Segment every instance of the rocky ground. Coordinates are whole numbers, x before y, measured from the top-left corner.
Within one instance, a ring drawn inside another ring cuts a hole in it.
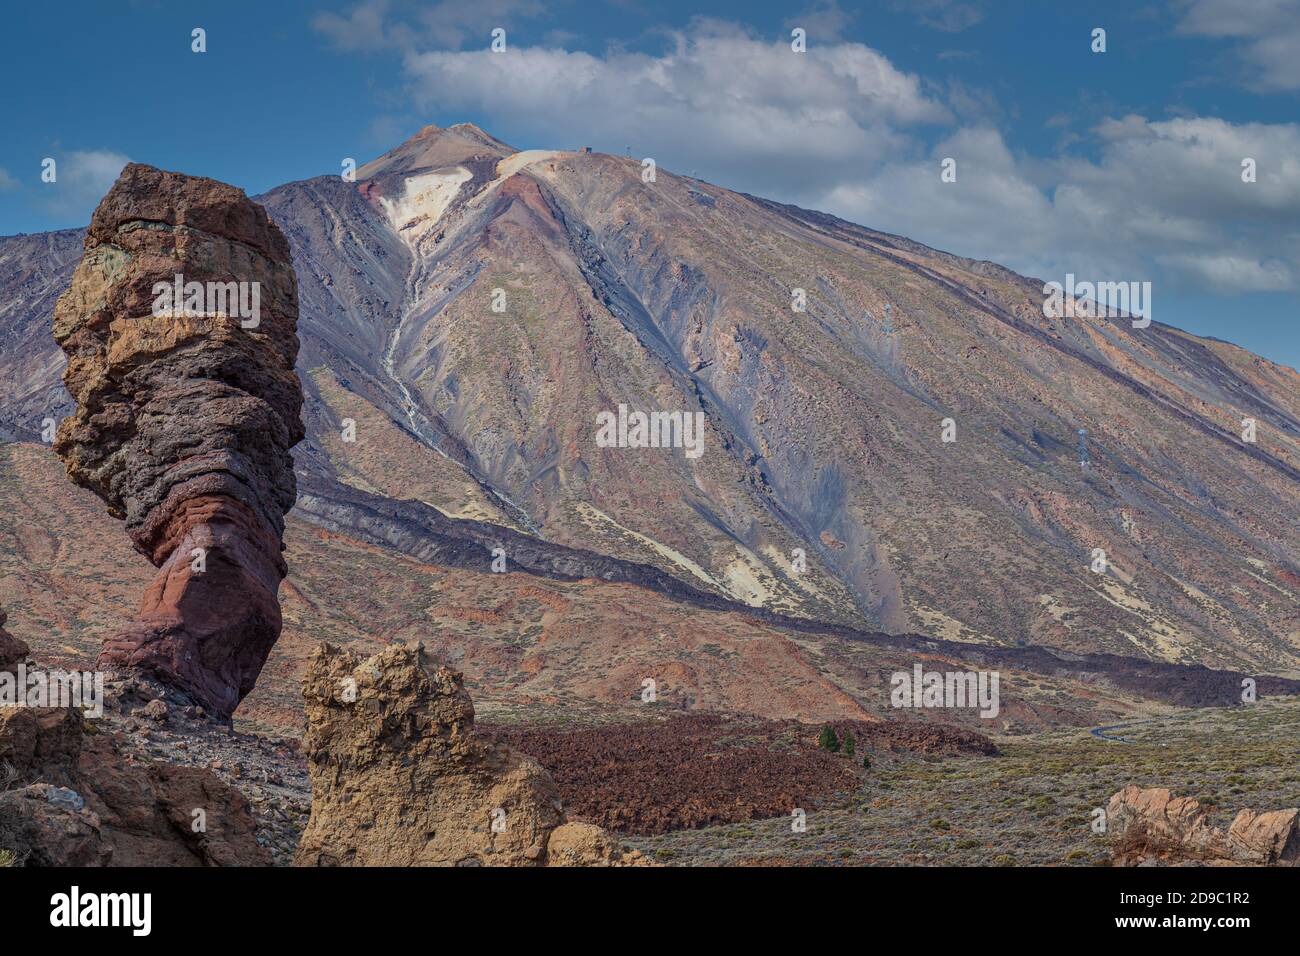
[[[640,722],[614,722],[572,727],[537,725],[493,728],[494,736],[534,757],[555,777],[570,815],[625,834],[652,834],[788,815],[792,809],[836,805],[866,786],[870,774],[863,761],[874,765],[910,753],[996,753],[989,739],[971,732],[913,722],[835,724],[839,739],[851,733],[854,753],[832,753],[817,746],[820,725],[693,713]]]
[[[159,761],[208,769],[248,798],[256,818],[257,842],[269,850],[276,865],[289,865],[310,812],[311,794],[305,759],[301,756],[297,738],[271,736],[239,730],[233,723],[215,719],[190,703],[176,700],[157,686],[134,678],[113,676],[106,683],[107,706],[101,719],[87,723],[100,733],[120,733],[122,749],[142,762]]]
[[[998,740],[1000,756],[911,757],[883,763],[865,774],[860,789],[843,803],[807,814],[807,832],[793,833],[788,817],[628,840],[658,861],[678,865],[790,864],[795,865],[1110,865],[1111,839],[1093,831],[1094,812],[1125,786],[1167,787],[1200,800],[1212,825],[1226,828],[1240,809],[1300,807],[1300,705],[1293,701],[1263,701],[1250,707],[1177,712],[1136,722],[1120,735],[1132,743],[1102,739],[1086,731],[1069,730]]]
[[[531,755],[555,777],[570,818],[600,824],[655,861],[670,865],[1109,865],[1111,840],[1093,830],[1094,811],[1125,786],[1164,787],[1199,800],[1211,825],[1226,828],[1240,809],[1300,807],[1300,701],[1264,701],[1250,707],[1167,712],[1106,731],[1115,741],[1079,729],[996,739],[996,752],[965,731],[946,734],[932,725],[837,725],[856,734],[854,758],[817,749],[818,725],[706,714],[670,715],[645,721],[481,725],[481,731]],[[290,863],[310,810],[310,784],[296,738],[269,736],[212,720],[179,702],[169,702],[146,683],[113,681],[108,689],[115,702],[94,730],[122,735],[124,748],[140,761],[161,760],[209,769],[248,798],[256,816],[258,842],[269,849],[277,866]],[[790,809],[806,810],[807,831],[792,831]]]

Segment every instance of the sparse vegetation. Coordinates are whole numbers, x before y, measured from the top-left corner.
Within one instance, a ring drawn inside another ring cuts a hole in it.
[[[680,862],[722,864],[770,859],[801,863],[834,862],[841,847],[853,846],[857,863],[882,865],[1100,866],[1110,861],[1110,841],[1091,830],[1092,812],[1124,785],[1163,786],[1200,800],[1215,826],[1226,827],[1242,807],[1264,810],[1300,806],[1300,701],[1283,699],[1240,708],[1185,711],[1157,717],[1123,732],[1134,743],[1102,742],[1083,728],[998,740],[1001,756],[956,755],[937,760],[912,755],[877,752],[870,776],[861,775],[861,787],[841,804],[809,811],[807,832],[790,841],[785,819],[748,824],[755,837],[718,849],[719,828],[666,834],[640,842],[640,846],[673,846]]]

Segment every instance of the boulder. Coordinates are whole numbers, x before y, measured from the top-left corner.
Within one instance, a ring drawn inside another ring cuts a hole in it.
[[[593,824],[582,822],[566,822],[555,828],[551,833],[547,844],[546,857],[547,866],[615,866],[648,865],[639,851],[627,851],[602,828]]]
[[[1211,825],[1204,808],[1194,798],[1173,796],[1166,788],[1145,789],[1130,785],[1113,795],[1107,805],[1108,832],[1114,841],[1113,855],[1116,866],[1159,865],[1300,865],[1300,808],[1259,813],[1250,809],[1241,810],[1226,831]]]
[[[79,794],[47,783],[40,783],[0,793],[0,850],[6,850],[15,865],[48,867],[71,866],[108,866],[112,860],[113,848],[105,837],[100,819],[85,804]]]
[[[1227,840],[1232,856],[1238,859],[1270,865],[1300,865],[1300,809],[1287,809],[1263,812],[1246,809],[1240,811],[1229,827]]]
[[[22,707],[0,711],[0,765],[13,788],[0,794],[0,848],[27,865],[204,866],[269,865],[271,855],[256,841],[254,820],[247,800],[208,770],[160,763],[146,764],[130,761],[114,735],[88,731],[85,719],[73,709]]]

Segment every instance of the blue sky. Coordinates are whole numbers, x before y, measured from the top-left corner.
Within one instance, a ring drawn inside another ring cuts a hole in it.
[[[7,96],[0,152],[0,234],[80,226],[127,158],[232,182],[255,194],[284,182],[339,171],[342,158],[371,159],[429,123],[474,122],[519,148],[578,146],[655,158],[660,165],[723,185],[830,212],[964,255],[991,259],[1037,277],[1153,281],[1154,319],[1232,341],[1296,367],[1300,360],[1300,0],[1173,0],[1079,4],[993,0],[885,0],[875,3],[685,3],[522,0],[426,3],[385,0],[328,4],[281,2],[26,4],[7,10],[0,55]],[[487,50],[495,26],[507,31],[504,55]],[[807,30],[807,53],[789,49],[793,27]],[[190,51],[194,27],[206,29],[207,53]],[[58,162],[58,182],[40,181],[45,157]],[[940,182],[940,163],[955,158],[957,182]],[[1106,29],[1106,52],[1090,50],[1093,28]],[[1255,159],[1257,181],[1242,183],[1241,161]]]

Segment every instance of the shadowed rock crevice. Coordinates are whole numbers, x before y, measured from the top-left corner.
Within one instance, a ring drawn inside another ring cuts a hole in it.
[[[99,495],[125,524],[135,547],[159,569],[134,623],[105,640],[100,666],[141,670],[192,696],[219,716],[229,716],[252,686],[282,628],[277,589],[287,570],[281,555],[284,517],[297,496],[290,449],[303,437],[301,388],[293,368],[297,354],[297,287],[287,242],[265,211],[232,186],[131,163],[101,203],[87,233],[85,254],[55,312],[54,336],[69,358],[64,380],[77,409],[59,428],[55,446],[74,481]],[[160,294],[178,282],[186,284],[185,296],[159,307]],[[206,295],[192,301],[189,283],[201,283]]]
[[[9,670],[25,659],[29,651],[28,646],[22,641],[12,635],[3,628],[7,618],[7,613],[0,607],[0,670]]]

